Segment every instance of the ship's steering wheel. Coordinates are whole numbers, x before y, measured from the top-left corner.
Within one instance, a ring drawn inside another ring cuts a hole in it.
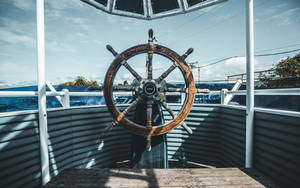
[[[149,31],[149,38],[148,43],[132,47],[119,54],[110,46],[107,44],[107,48],[115,57],[106,74],[103,89],[104,97],[109,111],[114,119],[113,124],[107,128],[110,129],[117,124],[121,124],[136,134],[146,136],[148,141],[147,148],[150,151],[151,143],[151,137],[163,134],[168,132],[180,125],[184,127],[192,135],[192,130],[183,122],[190,111],[193,103],[196,90],[192,73],[189,67],[185,61],[186,57],[194,51],[191,47],[185,54],[181,56],[169,48],[159,45],[153,43],[154,38],[152,28]],[[147,125],[140,125],[126,118],[126,114],[142,101],[145,101],[147,106]],[[120,112],[113,99],[113,90],[118,90],[133,91],[135,94],[135,100],[124,110]],[[173,63],[159,78],[152,78],[152,62],[153,54],[158,54],[170,59]],[[152,126],[152,104],[159,104],[167,110],[173,118],[173,120],[164,124],[156,126]],[[166,92],[178,92],[185,93],[185,98],[180,111],[177,113],[173,112],[164,100]],[[146,70],[147,74],[146,78],[141,77],[127,62],[130,58],[143,53],[147,53]],[[121,66],[124,66],[135,78],[131,87],[121,87],[113,85],[114,79],[118,71]],[[167,88],[164,79],[176,68],[178,67],[184,78],[186,88]]]

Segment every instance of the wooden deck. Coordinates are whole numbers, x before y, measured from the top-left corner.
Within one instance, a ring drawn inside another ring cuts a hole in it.
[[[192,168],[188,169],[139,169],[135,170],[131,169],[67,169],[63,171],[57,176],[52,179],[45,187],[49,188],[56,187],[124,187],[128,188],[137,187],[159,187],[163,188],[170,187],[174,188],[175,187],[220,187],[224,188],[231,187],[274,187],[270,185],[265,186],[254,179],[238,168],[218,168],[214,169],[202,168]],[[262,178],[255,171],[256,177]]]

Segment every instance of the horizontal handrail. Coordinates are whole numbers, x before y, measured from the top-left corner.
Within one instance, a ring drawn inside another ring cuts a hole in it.
[[[286,89],[262,89],[254,90],[254,94],[257,95],[300,95],[300,88],[288,88]],[[229,91],[225,92],[228,94],[239,95],[246,95],[246,90],[240,90],[238,91]]]
[[[0,97],[37,97],[38,95],[37,91],[0,91]],[[101,92],[68,92],[69,94],[69,96],[103,96],[103,93]],[[48,91],[50,92],[46,92],[46,96],[64,96],[65,94],[65,92],[64,91],[60,91],[56,92]],[[126,95],[131,94],[131,92],[115,92],[114,95]]]
[[[0,97],[32,97],[37,96],[37,91],[0,91]]]
[[[254,91],[256,96],[257,95],[300,95],[300,88],[289,88],[285,89],[259,89]],[[0,97],[34,97],[38,96],[38,95],[37,91],[0,91]],[[103,96],[103,92],[68,92],[69,96]],[[64,96],[66,92],[62,91],[53,92],[51,91],[47,91],[46,94],[48,96]],[[246,95],[246,90],[240,90],[236,91],[226,91],[226,94],[239,95]],[[208,93],[197,93],[197,95],[218,94],[222,91],[211,91]],[[126,95],[131,94],[131,92],[114,92],[114,95]],[[167,94],[175,94],[179,95],[181,93],[177,92],[167,92]]]

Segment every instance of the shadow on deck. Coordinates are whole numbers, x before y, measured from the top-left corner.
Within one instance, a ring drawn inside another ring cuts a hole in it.
[[[188,169],[183,169],[64,169],[59,175],[55,177],[45,186],[46,188],[61,187],[67,188],[70,187],[278,187],[273,183],[267,179],[260,173],[252,169],[226,168],[216,168],[212,169],[206,168],[198,168]]]

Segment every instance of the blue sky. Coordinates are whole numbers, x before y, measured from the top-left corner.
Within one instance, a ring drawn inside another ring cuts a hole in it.
[[[190,47],[194,47],[194,53],[188,57],[187,62],[193,62],[197,61],[202,65],[227,57],[245,55],[245,0],[230,0],[224,3],[203,9],[183,15],[174,16],[152,21],[147,21],[110,15],[100,11],[78,0],[45,0],[46,72],[46,79],[55,84],[74,80],[77,76],[81,76],[102,82],[109,64],[113,61],[113,57],[105,48],[106,44],[112,45],[119,53],[134,45],[147,43],[147,30],[152,27],[159,44],[164,45],[182,54]],[[18,85],[35,85],[37,76],[35,0],[0,0],[0,87],[10,87]],[[300,39],[300,0],[255,0],[255,50],[258,51],[294,45],[290,47],[266,51],[259,53],[269,53],[300,48]],[[215,65],[201,69],[201,80],[208,80],[225,79],[227,75],[237,74],[245,72],[245,58],[234,58]],[[295,53],[268,57],[255,58],[255,70],[266,70],[281,59],[296,54]],[[162,57],[154,57],[154,75],[158,75],[172,63]],[[145,55],[141,55],[129,61],[140,74],[144,75]],[[123,80],[131,80],[132,76],[125,70],[121,70],[116,79],[117,83]],[[175,70],[167,81],[180,81],[181,77]],[[194,69],[194,77],[197,78],[197,71]]]

